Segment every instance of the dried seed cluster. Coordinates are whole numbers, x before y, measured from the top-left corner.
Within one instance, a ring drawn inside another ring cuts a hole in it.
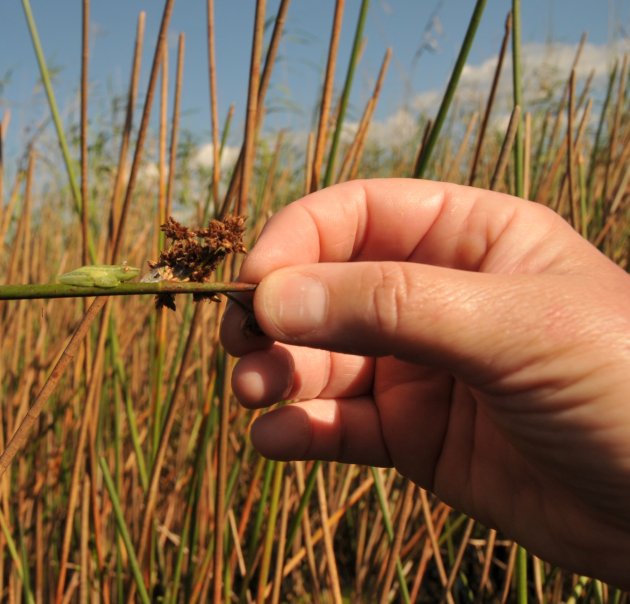
[[[212,219],[206,228],[194,229],[184,226],[171,217],[160,228],[171,242],[168,248],[162,251],[157,262],[148,262],[151,269],[159,269],[161,275],[166,278],[179,281],[207,282],[220,262],[230,253],[246,253],[243,238],[246,217],[241,215],[229,215],[221,219]],[[174,294],[162,293],[156,296],[156,308],[164,306],[175,310]],[[194,300],[215,299],[212,294],[194,294]]]

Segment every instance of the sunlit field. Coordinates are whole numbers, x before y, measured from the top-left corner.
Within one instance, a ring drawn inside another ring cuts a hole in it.
[[[37,16],[23,0],[40,72],[31,77],[44,85],[50,116],[10,157],[0,153],[0,271],[3,285],[20,285],[0,306],[0,390],[0,599],[7,602],[502,602],[627,602],[627,595],[595,580],[574,575],[531,556],[506,537],[456,511],[391,470],[330,463],[268,461],[252,450],[247,431],[256,413],[239,406],[229,388],[233,363],[219,344],[218,327],[228,297],[196,285],[233,282],[243,258],[237,236],[203,232],[212,220],[232,222],[244,214],[243,243],[248,250],[268,218],[279,208],[306,193],[346,180],[381,176],[431,178],[512,193],[551,207],[622,268],[628,269],[630,249],[630,121],[627,56],[618,56],[605,80],[579,76],[582,45],[575,47],[574,71],[560,74],[530,73],[523,93],[517,19],[507,18],[491,83],[481,94],[457,87],[486,2],[466,3],[471,20],[447,86],[431,108],[412,111],[408,138],[386,142],[372,122],[392,64],[388,48],[366,101],[359,106],[352,92],[365,43],[363,28],[369,5],[363,0],[357,22],[344,21],[343,1],[330,16],[329,49],[311,132],[266,129],[270,84],[291,3],[281,0],[276,14],[261,2],[244,4],[243,27],[252,50],[247,96],[235,107],[217,106],[221,83],[216,76],[213,1],[208,0],[208,70],[203,75],[211,92],[208,113],[213,145],[202,163],[197,139],[179,125],[183,70],[185,35],[179,35],[177,62],[165,61],[172,2],[147,4],[147,11],[164,11],[159,37],[144,36],[144,14],[139,14],[134,56],[128,56],[129,95],[113,103],[111,113],[88,124],[89,54],[77,53],[75,68],[85,64],[79,106],[69,113],[56,105],[54,76],[38,40]],[[185,283],[188,293],[154,295],[164,275],[158,275],[151,295],[108,295],[102,287],[96,297],[63,297],[74,287],[61,284],[49,297],[32,299],[35,285],[54,283],[58,275],[88,264],[140,267],[143,276],[175,240],[174,230],[160,231],[169,216],[197,232],[199,245],[222,250],[216,266]],[[227,141],[235,119],[244,124],[242,147],[235,152]],[[350,54],[340,55],[337,40],[342,32],[353,39]],[[12,130],[9,111],[1,115],[0,145]],[[144,47],[154,49],[153,63],[142,65],[139,58]],[[70,34],[89,48],[89,29]]]

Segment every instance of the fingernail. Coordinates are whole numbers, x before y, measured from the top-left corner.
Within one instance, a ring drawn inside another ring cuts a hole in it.
[[[290,336],[300,336],[305,335],[319,328],[325,321],[327,313],[328,299],[327,291],[322,282],[318,279],[309,275],[279,272],[271,275],[263,282],[262,294],[264,311],[266,315],[274,324],[279,331]]]

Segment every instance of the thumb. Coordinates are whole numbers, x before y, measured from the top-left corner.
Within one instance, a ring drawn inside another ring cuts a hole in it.
[[[254,308],[259,325],[268,336],[281,342],[368,356],[394,356],[403,360],[441,367],[451,371],[472,384],[480,384],[498,378],[532,360],[539,361],[545,339],[535,334],[544,330],[544,324],[532,309],[532,300],[550,299],[549,287],[538,280],[548,280],[544,275],[501,275],[478,273],[405,262],[358,262],[304,265],[279,269],[262,279],[255,293]],[[532,282],[537,285],[532,293]]]

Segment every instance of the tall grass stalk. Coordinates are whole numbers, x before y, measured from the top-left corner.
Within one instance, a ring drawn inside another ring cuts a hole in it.
[[[523,108],[522,87],[521,64],[521,15],[520,0],[512,0],[512,19],[513,23],[512,32],[512,64],[513,86],[513,106]],[[515,194],[521,198],[523,194],[523,139],[522,120],[520,114],[516,119],[517,121],[514,144],[514,164]]]
[[[335,70],[345,3],[345,0],[336,0],[335,8],[327,58],[327,62],[320,104],[319,121],[312,162],[308,162],[306,171],[309,175],[310,183],[307,189],[311,191],[317,190],[319,184],[321,168],[326,144],[330,109],[333,91]]]
[[[512,0],[512,17],[513,21],[512,42],[512,60],[514,109],[520,108],[518,112],[513,113],[513,117],[516,121],[516,127],[514,143],[514,172],[515,194],[522,198],[524,191],[522,122],[519,111],[523,108],[521,70],[521,27],[520,0]],[[527,553],[523,548],[519,547],[517,555],[517,597],[520,604],[528,601],[528,595],[527,584],[528,580],[527,569]],[[572,194],[572,180],[569,176],[569,186]],[[570,133],[568,146],[572,147]]]
[[[47,97],[63,158],[77,214],[82,215],[83,202],[76,176],[74,163],[71,158],[68,146],[52,85],[49,72],[39,37],[37,28],[30,5],[30,0],[21,0],[39,67],[42,81]],[[88,245],[91,261],[95,261],[96,253],[93,241],[89,237],[88,231]]]
[[[437,143],[449,109],[453,99],[465,64],[486,4],[486,0],[477,0],[461,47],[455,65],[439,107],[438,112],[425,144],[424,144],[413,174],[414,178],[424,178],[435,147]]]
[[[118,497],[116,488],[109,471],[105,459],[101,457],[99,461],[105,485],[111,500],[119,530],[125,545],[129,562],[140,598],[144,604],[150,604],[151,600],[146,588],[138,560],[135,554],[132,541],[124,518],[124,514]]]
[[[335,165],[344,124],[345,117],[357,63],[359,59],[360,50],[365,22],[369,7],[369,0],[362,0],[361,4],[350,57],[343,89],[339,103],[339,107],[336,119],[335,128],[328,157],[328,161],[323,183],[324,186],[329,186],[335,182],[334,175],[335,169]],[[325,138],[325,133],[317,136],[319,137]]]

